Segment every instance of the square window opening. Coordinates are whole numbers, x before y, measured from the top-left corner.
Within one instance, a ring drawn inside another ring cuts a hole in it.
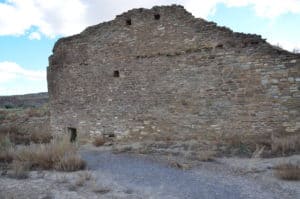
[[[132,25],[132,23],[131,19],[127,19],[126,21],[126,25]]]
[[[154,17],[155,20],[159,20],[160,18],[160,14],[155,14]]]
[[[117,70],[116,69],[113,73],[113,77],[120,77],[120,72]]]

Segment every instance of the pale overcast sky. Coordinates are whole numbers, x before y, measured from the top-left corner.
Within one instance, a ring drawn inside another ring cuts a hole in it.
[[[130,9],[142,7],[146,8],[150,8],[155,5],[165,5],[178,4],[182,5],[195,16],[216,22],[220,25],[229,27],[234,31],[259,34],[269,42],[273,44],[278,44],[290,51],[296,48],[300,49],[300,0],[174,0],[81,0],[0,0],[0,95],[8,95],[38,92],[43,92],[47,91],[46,73],[46,68],[48,64],[48,57],[51,53],[52,47],[59,37],[67,36],[81,32],[85,27],[105,21],[111,20],[117,15]]]

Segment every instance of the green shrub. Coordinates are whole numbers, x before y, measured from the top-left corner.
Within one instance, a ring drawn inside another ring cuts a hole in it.
[[[14,106],[10,104],[7,104],[3,106],[7,109],[11,109],[15,107]]]

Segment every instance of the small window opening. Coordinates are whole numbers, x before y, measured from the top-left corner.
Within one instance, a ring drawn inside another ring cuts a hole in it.
[[[117,69],[115,72],[114,70],[113,76],[115,77],[119,77],[120,75],[119,71]]]
[[[126,25],[131,25],[132,24],[131,19],[127,19],[126,21]]]
[[[115,134],[111,133],[113,134],[109,134],[108,137],[112,138],[115,137]]]
[[[68,131],[70,135],[70,142],[75,142],[77,137],[77,129],[76,128],[68,127]]]
[[[159,20],[160,18],[160,14],[155,14],[154,17],[155,20]]]
[[[223,44],[218,44],[217,43],[216,48],[223,48]]]

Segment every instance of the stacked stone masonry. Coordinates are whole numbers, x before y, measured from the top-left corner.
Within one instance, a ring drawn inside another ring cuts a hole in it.
[[[89,134],[113,133],[120,136],[133,132],[137,132],[150,127],[153,132],[177,134],[200,133],[261,133],[279,131],[300,132],[300,56],[272,46],[259,36],[233,32],[229,29],[201,19],[195,18],[181,6],[173,5],[171,6],[154,7],[150,9],[134,9],[116,17],[114,20],[89,27],[80,34],[61,39],[54,45],[53,54],[49,58],[48,77],[48,84],[51,118],[51,125],[54,132],[61,133],[66,132],[68,128],[76,128],[78,133]]]

